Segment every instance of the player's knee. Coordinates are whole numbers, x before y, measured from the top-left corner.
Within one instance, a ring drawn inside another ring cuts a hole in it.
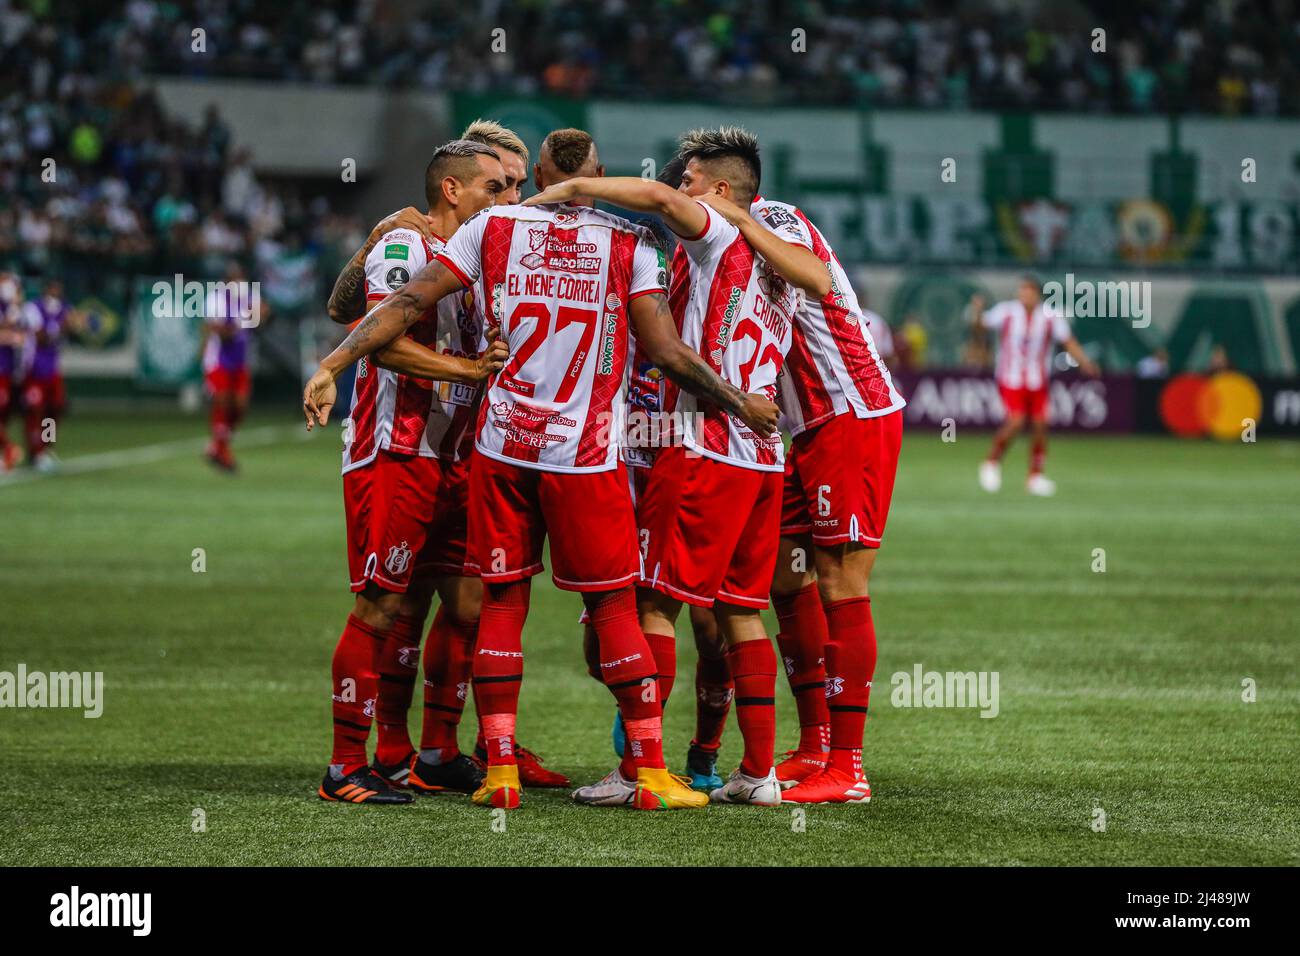
[[[360,620],[372,627],[384,630],[390,629],[401,609],[402,595],[373,588],[357,595],[354,613]]]

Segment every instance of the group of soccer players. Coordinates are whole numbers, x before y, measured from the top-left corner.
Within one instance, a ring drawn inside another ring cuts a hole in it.
[[[12,413],[21,406],[28,458],[32,468],[46,473],[57,467],[57,460],[50,449],[55,428],[64,408],[64,385],[60,367],[60,346],[65,336],[80,320],[79,314],[65,301],[61,281],[56,278],[46,279],[39,297],[27,301],[18,275],[0,271],[0,472],[12,471],[22,460],[22,446],[8,436],[8,423]]]
[[[460,790],[482,805],[513,809],[527,787],[568,785],[514,738],[532,577],[543,570],[542,545],[549,540],[553,582],[582,596],[588,669],[616,698],[619,765],[601,780],[572,792],[581,804],[659,809],[700,807],[709,803],[861,803],[871,799],[861,749],[877,647],[867,586],[888,515],[902,433],[902,400],[872,342],[849,279],[822,234],[800,209],[762,196],[758,142],[738,127],[689,131],[660,180],[606,177],[590,134],[569,128],[549,134],[531,171],[539,193],[520,203],[530,156],[517,135],[481,120],[435,152],[424,177],[428,212],[406,209],[381,222],[337,280],[329,314],[353,329],[306,385],[303,405],[309,428],[327,422],[340,373],[355,364],[356,377],[343,461],[349,561],[355,603],[335,652],[333,671],[334,752],[318,793],[326,800],[404,804],[414,791]],[[698,650],[696,729],[683,778],[667,771],[661,723],[676,673],[676,620],[687,604]],[[775,636],[800,716],[800,743],[777,764],[774,714],[778,658],[759,613],[774,602],[781,631]],[[424,646],[424,721],[418,750],[406,732],[422,632],[435,593],[440,601]],[[715,769],[723,725],[733,707],[745,747],[739,767],[724,780]],[[481,728],[473,756],[460,752],[456,730],[471,691]],[[657,218],[655,230],[593,207],[597,202]],[[372,719],[379,727],[374,759],[366,751]],[[676,240],[671,261],[657,232]],[[782,421],[792,437],[788,452],[777,427]]]

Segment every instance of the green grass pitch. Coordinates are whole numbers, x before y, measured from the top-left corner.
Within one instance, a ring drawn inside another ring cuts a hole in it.
[[[881,650],[864,759],[876,795],[869,806],[809,808],[801,829],[790,809],[731,807],[663,814],[576,807],[563,792],[531,791],[500,833],[465,797],[427,798],[396,809],[323,804],[314,794],[329,751],[329,657],[348,608],[336,430],[298,441],[293,409],[258,414],[245,430],[239,478],[214,473],[198,458],[203,422],[172,415],[76,414],[61,426],[59,448],[66,463],[100,463],[97,470],[0,486],[0,669],[104,671],[105,713],[96,721],[67,710],[0,710],[0,856],[7,864],[391,864],[851,864],[1298,864],[1300,728],[1300,444],[1276,441],[1224,445],[1149,438],[1056,438],[1048,463],[1061,488],[1054,500],[1029,499],[1020,489],[1024,445],[1010,453],[1006,489],[996,498],[979,492],[974,475],[988,436],[968,433],[945,445],[933,431],[908,433],[889,528],[872,587]],[[609,743],[611,698],[583,672],[576,599],[540,577],[528,626],[519,737],[579,783],[598,778],[614,765]],[[926,670],[999,672],[1000,715],[990,720],[969,709],[907,709],[891,705],[891,675],[922,665]],[[693,651],[683,616],[677,693],[668,710],[666,750],[679,770],[692,726]],[[795,741],[794,709],[780,680],[778,748]],[[728,771],[739,758],[739,734],[732,720],[720,762]],[[156,455],[82,458],[162,443]],[[206,573],[191,571],[193,548],[206,550]],[[1257,701],[1242,701],[1243,679],[1256,681]],[[1105,573],[1092,571],[1095,548],[1105,549]],[[195,809],[205,813],[206,832],[192,831]]]

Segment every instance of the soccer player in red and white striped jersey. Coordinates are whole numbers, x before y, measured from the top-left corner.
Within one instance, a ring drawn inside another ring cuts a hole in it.
[[[1055,484],[1043,474],[1047,443],[1050,367],[1055,344],[1061,344],[1088,376],[1096,376],[1100,373],[1073,335],[1065,317],[1044,304],[1038,279],[1025,275],[1020,281],[1016,299],[999,302],[985,312],[983,296],[972,297],[973,334],[994,331],[998,339],[996,378],[1006,414],[1004,423],[995,435],[988,458],[980,465],[980,486],[992,493],[1001,488],[1001,459],[1010,443],[1023,429],[1027,418],[1032,435],[1026,490],[1032,495],[1049,496],[1055,493]]]
[[[778,436],[761,436],[726,411],[683,392],[674,402],[675,421],[682,422],[681,443],[658,451],[639,514],[643,545],[642,628],[670,648],[682,602],[715,609],[725,638],[745,752],[740,768],[710,795],[716,801],[770,805],[782,799],[773,768],[775,655],[758,613],[768,604],[779,518],[784,448]],[[679,191],[657,182],[629,178],[576,180],[534,201],[586,196],[638,211],[658,214],[679,237],[690,282],[676,318],[684,340],[727,380],[746,393],[773,395],[791,339],[792,323],[804,289],[818,296],[831,288],[826,268],[792,229],[787,237],[760,228],[745,236],[707,203],[711,196],[733,197],[746,207],[755,196],[761,173],[756,139],[743,129],[726,128],[690,132],[680,155],[686,162]],[[674,662],[656,660],[660,674],[670,671]]]
[[[410,799],[386,786],[390,781],[474,790],[483,774],[456,750],[453,726],[450,742],[424,741],[439,759],[421,768],[406,730],[419,635],[435,586],[450,612],[442,628],[472,647],[478,583],[467,566],[463,498],[480,382],[492,366],[491,357],[480,357],[482,331],[469,299],[447,299],[389,350],[358,363],[351,417],[344,431],[343,477],[350,577],[356,603],[334,653],[334,753],[319,792],[324,799],[392,803]],[[505,173],[493,149],[474,143],[455,141],[437,149],[426,171],[427,216],[385,223],[353,282],[364,281],[365,302],[373,304],[404,285],[426,263],[463,221],[494,201],[505,188]],[[372,716],[379,723],[379,741],[373,768],[365,756]],[[339,300],[347,296],[338,288],[331,298],[331,314],[347,321]],[[403,350],[416,342],[430,346],[412,358]],[[433,382],[399,373],[396,368],[444,380]]]
[[[865,317],[846,274],[824,236],[800,209],[787,204],[759,198],[749,209],[719,205],[728,219],[744,229],[796,230],[831,277],[826,293],[806,298],[796,318],[793,343],[782,379],[782,408],[793,438],[786,464],[780,551],[771,590],[781,628],[778,639],[799,711],[801,734],[799,745],[777,769],[785,800],[793,802],[867,802],[871,792],[861,766],[862,739],[877,650],[867,585],[888,514],[901,438],[903,401],[873,343]]]
[[[639,575],[631,501],[619,452],[630,325],[653,362],[686,389],[700,392],[741,418],[758,434],[771,435],[776,425],[775,404],[729,386],[677,337],[665,295],[662,265],[645,229],[584,205],[565,205],[496,207],[467,222],[430,266],[369,314],[336,351],[326,358],[304,391],[304,407],[323,421],[333,400],[335,377],[352,361],[383,348],[443,297],[473,286],[481,315],[509,342],[510,361],[490,382],[479,420],[470,496],[470,551],[480,568],[486,590],[474,663],[474,680],[488,747],[488,772],[474,802],[504,808],[519,806],[520,785],[512,747],[523,658],[521,635],[529,600],[529,579],[541,570],[542,544],[549,535],[556,585],[582,594],[598,638],[605,682],[618,700],[639,770],[632,804],[646,810],[701,806],[701,797],[668,775],[662,759],[662,725],[653,658],[638,623],[631,584]],[[543,189],[557,178],[602,172],[589,134],[563,129],[547,136],[536,172]]]

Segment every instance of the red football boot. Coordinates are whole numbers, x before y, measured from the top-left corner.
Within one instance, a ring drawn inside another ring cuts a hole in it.
[[[519,772],[520,783],[525,788],[566,788],[572,785],[570,779],[564,775],[544,768],[542,759],[533,752],[519,744],[517,739],[514,743],[514,752]],[[486,751],[480,747],[476,747],[473,759],[482,768],[486,769]]]
[[[826,754],[822,752],[792,750],[785,753],[785,759],[776,765],[776,776],[782,790],[787,790],[802,781],[826,768],[827,764]]]
[[[782,793],[782,802],[823,804],[834,803],[865,803],[870,801],[871,795],[870,785],[865,777],[856,779],[850,774],[830,766],[813,774]]]

